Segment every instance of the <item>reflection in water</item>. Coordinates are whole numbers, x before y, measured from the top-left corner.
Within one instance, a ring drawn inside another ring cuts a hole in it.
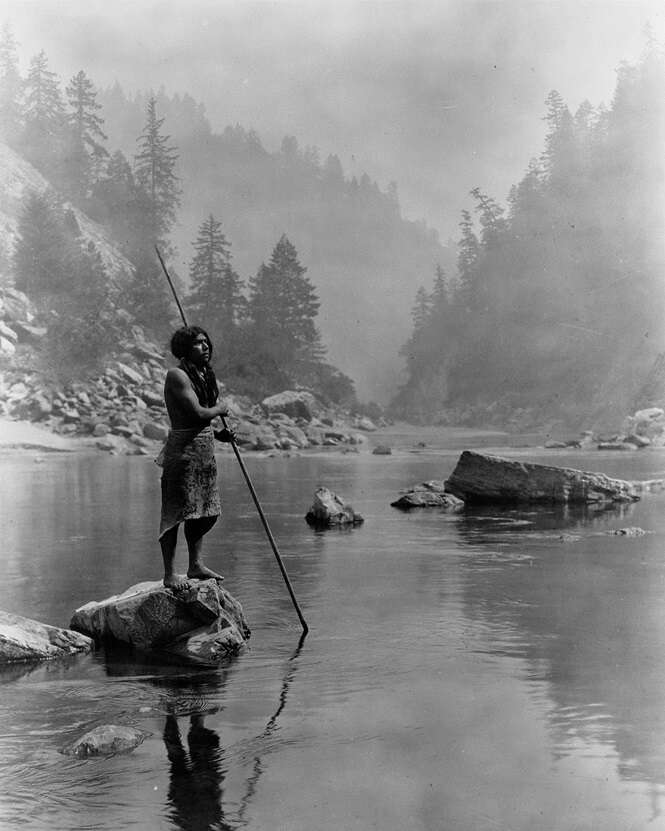
[[[512,536],[523,542],[530,536],[541,536],[545,538],[557,538],[564,532],[593,528],[607,528],[608,521],[626,522],[634,512],[635,507],[634,503],[618,503],[607,505],[559,505],[502,509],[495,506],[476,506],[456,515],[459,533],[463,540],[470,543],[480,542],[501,541],[508,542]]]
[[[276,709],[269,718],[263,731],[248,742],[248,746],[260,749],[253,751],[253,765],[234,818],[223,807],[223,783],[229,771],[225,763],[225,750],[216,731],[205,723],[205,719],[223,707],[224,691],[228,683],[232,664],[214,672],[200,671],[193,675],[179,663],[164,664],[162,656],[140,655],[121,645],[106,649],[106,671],[111,676],[144,679],[164,692],[163,706],[166,712],[162,735],[169,763],[169,784],[165,814],[175,827],[184,831],[229,831],[246,823],[246,814],[251,804],[264,768],[261,748],[265,747],[265,741],[276,729],[278,720],[286,705],[289,689],[296,673],[298,658],[306,638],[304,633],[289,660],[281,686]],[[186,742],[182,737],[186,728]]]
[[[608,533],[635,513],[632,503],[600,512],[583,509],[521,511],[475,510],[458,518],[459,537],[472,548],[473,556],[464,559],[466,614],[483,624],[483,645],[478,650],[492,656],[510,656],[526,660],[524,675],[536,691],[545,681],[551,703],[548,718],[555,759],[578,753],[580,745],[610,748],[617,761],[618,774],[625,780],[650,782],[653,816],[659,816],[665,773],[665,714],[662,709],[662,691],[665,685],[665,663],[663,659],[663,583],[665,576],[657,537],[648,535],[632,542],[632,549]],[[642,519],[650,507],[642,505]]]
[[[264,730],[257,738],[258,742],[268,738],[276,727],[278,718],[286,704],[288,691],[296,672],[297,666],[296,662],[306,638],[307,633],[303,631],[296,649],[289,660],[289,665],[282,683],[277,708],[268,721]],[[253,772],[248,780],[246,793],[241,803],[239,814],[240,818],[244,820],[247,807],[250,805],[263,769],[262,755],[257,753],[254,758]]]
[[[183,744],[176,715],[168,714],[164,725],[163,738],[170,764],[170,780],[168,792],[168,816],[182,831],[207,831],[211,829],[232,829],[231,825],[225,823],[222,806],[222,785],[225,773],[219,737],[215,731],[206,727],[204,723],[205,715],[193,713],[189,718],[189,729],[187,735],[187,750]]]

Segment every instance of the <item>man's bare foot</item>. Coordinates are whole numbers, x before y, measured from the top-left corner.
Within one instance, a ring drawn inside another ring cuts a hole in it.
[[[163,582],[164,586],[168,588],[176,589],[184,587],[187,584],[188,580],[186,576],[177,574],[174,574],[164,577]]]
[[[223,576],[202,565],[198,565],[189,569],[186,576],[191,579],[203,580],[208,579],[214,579],[221,583],[224,579]]]

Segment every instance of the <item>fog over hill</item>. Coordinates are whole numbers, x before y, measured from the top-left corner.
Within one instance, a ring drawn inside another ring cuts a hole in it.
[[[131,163],[150,91],[156,92],[160,116],[177,152],[182,201],[169,237],[176,247],[169,262],[186,279],[198,225],[210,213],[220,220],[240,279],[250,281],[283,233],[294,245],[321,302],[318,322],[329,360],[354,379],[360,398],[387,401],[407,378],[400,350],[409,339],[418,289],[431,287],[439,265],[449,286],[459,279],[456,267],[463,209],[469,210],[479,235],[483,220],[470,193],[474,187],[505,208],[510,188],[524,178],[531,160],[542,154],[548,130],[546,98],[554,88],[574,114],[589,100],[596,113],[611,105],[620,62],[638,60],[648,39],[664,30],[663,8],[656,2],[553,3],[366,2],[270,4],[197,1],[190,4],[127,3],[10,1],[4,16],[14,29],[24,70],[30,57],[43,48],[63,83],[83,68],[99,92],[110,152],[121,148]],[[464,354],[459,362],[471,376],[479,368]]]

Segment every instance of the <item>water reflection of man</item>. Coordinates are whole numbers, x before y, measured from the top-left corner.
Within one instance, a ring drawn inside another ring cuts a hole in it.
[[[166,718],[163,736],[170,765],[170,779],[168,797],[172,820],[181,831],[207,831],[212,828],[230,831],[232,827],[225,822],[222,806],[222,783],[226,772],[222,766],[223,757],[217,732],[204,726],[204,714],[190,715],[190,725],[187,737],[188,750],[183,746],[177,718],[169,713]]]

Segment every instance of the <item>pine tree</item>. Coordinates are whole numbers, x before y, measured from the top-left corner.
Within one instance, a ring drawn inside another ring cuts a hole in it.
[[[153,94],[148,100],[147,111],[147,120],[141,135],[137,140],[139,144],[139,151],[135,157],[134,175],[137,183],[144,193],[148,239],[163,246],[176,218],[176,212],[180,202],[180,193],[179,180],[175,171],[178,156],[177,149],[170,144],[170,137],[161,132],[165,118],[158,118],[156,108],[156,99]]]
[[[431,318],[432,310],[432,299],[424,286],[420,286],[417,291],[414,304],[411,311],[411,316],[415,335],[423,330]]]
[[[15,144],[22,129],[22,121],[21,98],[23,83],[19,73],[17,53],[17,44],[9,24],[4,23],[0,35],[0,137],[11,145]]]
[[[36,300],[61,293],[66,286],[68,263],[67,252],[68,248],[62,214],[53,194],[32,192],[27,196],[18,224],[18,239],[14,253],[14,271],[16,287]]]
[[[62,96],[57,75],[49,70],[46,54],[43,50],[31,60],[24,90],[24,115],[23,146],[26,157],[40,169],[48,173],[49,178],[58,180],[61,173],[66,117]]]
[[[211,214],[202,222],[193,246],[196,252],[191,262],[189,271],[191,290],[189,297],[189,304],[199,320],[210,330],[215,333],[215,342],[221,347],[220,351],[228,354],[235,339],[235,332],[241,317],[243,301],[240,278],[233,269],[231,263],[230,244],[222,231],[222,224]]]
[[[103,159],[109,155],[102,143],[107,138],[102,129],[104,121],[96,112],[102,108],[96,99],[97,94],[93,84],[83,71],[79,71],[71,80],[66,89],[67,98],[70,110],[68,118],[69,129],[68,133],[69,143],[67,158],[67,176],[70,192],[80,200],[87,196],[94,180],[98,177]]]
[[[476,211],[479,215],[481,230],[481,242],[486,251],[496,248],[501,242],[507,228],[507,224],[504,218],[504,209],[491,197],[483,193],[476,187],[470,193],[476,200]]]
[[[562,189],[569,191],[574,182],[575,175],[576,147],[574,129],[574,121],[569,109],[558,92],[553,89],[546,98],[547,112],[544,118],[548,126],[548,130],[545,140],[545,148],[542,158],[543,166],[553,190]]]
[[[315,322],[320,304],[314,286],[305,275],[307,270],[300,264],[296,249],[284,234],[274,248],[268,265],[263,264],[256,275],[250,282],[249,314],[253,325],[254,336],[261,352],[270,353],[282,368],[292,373],[294,379],[302,378],[312,366],[322,360],[324,352]]]
[[[457,261],[459,285],[458,298],[462,307],[468,309],[473,305],[478,277],[478,262],[480,254],[480,245],[474,229],[474,225],[470,212],[465,209],[462,213],[462,218],[460,225],[462,235],[458,245],[458,257]]]

